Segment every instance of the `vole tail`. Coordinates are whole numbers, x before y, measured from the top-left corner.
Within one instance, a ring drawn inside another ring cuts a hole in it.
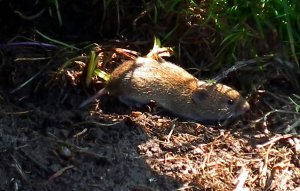
[[[107,93],[108,93],[106,89],[104,88],[103,88],[96,93],[96,94],[84,101],[79,105],[79,108],[81,108],[85,106],[96,99]]]

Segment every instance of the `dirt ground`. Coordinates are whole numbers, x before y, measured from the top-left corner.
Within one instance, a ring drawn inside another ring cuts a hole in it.
[[[149,191],[180,190],[192,191],[201,190],[295,190],[300,189],[300,169],[299,112],[300,98],[295,86],[277,69],[271,68],[263,75],[257,72],[253,75],[249,74],[245,89],[252,83],[256,86],[263,83],[259,88],[242,92],[250,102],[251,108],[250,112],[224,125],[216,124],[202,124],[179,119],[159,109],[139,108],[129,108],[121,103],[115,98],[106,96],[84,108],[79,108],[80,103],[96,91],[97,85],[92,91],[84,89],[79,82],[75,84],[74,75],[67,72],[57,77],[58,68],[67,60],[83,53],[36,45],[32,46],[12,44],[17,41],[13,36],[32,36],[32,25],[45,22],[48,18],[43,17],[35,22],[21,22],[17,14],[10,18],[18,23],[3,22],[8,18],[2,5],[1,23],[3,27],[1,31],[0,58],[1,62],[0,71],[0,190],[24,191],[41,190],[72,190],[76,191],[85,190]],[[80,33],[82,40],[86,40],[89,36],[83,28],[65,38],[69,40]],[[9,3],[2,1],[12,10],[22,9],[26,13],[25,5],[16,6],[16,2]],[[68,33],[76,23],[72,23],[61,30]],[[99,15],[90,11],[83,16],[94,18]],[[58,31],[50,27],[49,34],[53,34]],[[116,41],[107,43],[116,48]],[[72,9],[77,10],[78,4],[74,3]],[[98,34],[94,31],[90,38],[94,38]],[[72,16],[65,19],[71,22]],[[62,4],[61,10],[68,5]],[[298,72],[295,79],[300,79]],[[93,25],[87,21],[86,26]],[[62,33],[57,33],[64,37]]]
[[[107,96],[85,108],[79,108],[80,103],[88,97],[83,89],[68,82],[68,76],[63,75],[58,78],[55,74],[61,60],[54,59],[48,64],[18,59],[23,58],[28,54],[38,56],[46,54],[51,58],[54,51],[44,52],[37,48],[12,48],[4,50],[5,60],[1,66],[1,79],[0,83],[1,103],[1,127],[0,190],[167,190],[233,190],[237,186],[240,174],[248,173],[248,181],[244,186],[257,190],[295,190],[300,183],[299,174],[299,156],[297,149],[297,137],[290,134],[278,134],[280,128],[292,123],[294,114],[274,114],[270,117],[266,117],[268,103],[277,108],[289,109],[292,105],[280,102],[279,96],[283,99],[285,94],[291,89],[290,84],[280,79],[270,87],[277,91],[280,86],[281,92],[275,95],[257,92],[248,98],[251,105],[251,112],[222,126],[218,124],[205,125],[176,118],[160,110],[150,110],[146,107],[135,109],[129,108],[121,103],[115,98]],[[37,74],[36,78],[23,86],[24,82]]]
[[[180,182],[168,176],[159,175],[152,170],[139,153],[137,148],[149,140],[149,136],[140,128],[131,121],[129,117],[112,114],[108,115],[97,114],[91,116],[88,108],[78,110],[79,103],[86,98],[83,92],[67,87],[63,89],[57,86],[46,89],[42,84],[40,89],[35,83],[43,84],[52,79],[41,77],[41,81],[37,82],[12,94],[7,86],[12,77],[17,81],[23,81],[37,69],[35,64],[25,67],[15,65],[11,68],[7,68],[3,65],[1,73],[1,158],[1,179],[0,190],[7,190],[124,190],[139,190],[139,186],[148,187],[165,190],[170,190],[179,186]],[[21,77],[18,72],[22,71]],[[16,71],[17,76],[13,76]]]

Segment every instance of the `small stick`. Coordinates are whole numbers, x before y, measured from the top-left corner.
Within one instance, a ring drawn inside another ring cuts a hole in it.
[[[174,122],[172,126],[171,130],[168,135],[167,140],[167,142],[170,142],[170,139],[173,133],[176,126],[175,121]]]
[[[250,190],[249,188],[245,188],[244,185],[245,185],[245,181],[246,181],[249,174],[248,169],[247,171],[244,167],[242,170],[242,171],[239,176],[237,180],[238,182],[236,188],[235,187],[234,191],[249,190]]]
[[[266,142],[262,144],[256,145],[256,148],[261,148],[271,144],[276,144],[274,143],[282,139],[285,139],[293,137],[295,135],[290,134],[286,134],[284,135],[279,135]]]
[[[54,180],[53,179],[58,177],[62,175],[66,170],[74,168],[74,165],[70,165],[68,166],[67,166],[61,169],[56,172],[51,176],[49,177],[48,181]]]

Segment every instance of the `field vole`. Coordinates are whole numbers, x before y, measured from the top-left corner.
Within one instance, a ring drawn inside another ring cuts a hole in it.
[[[157,105],[181,117],[197,121],[215,121],[237,116],[242,114],[249,109],[249,104],[237,91],[225,85],[217,83],[209,83],[199,80],[180,67],[164,60],[157,60],[150,58],[138,57],[137,59],[124,62],[113,71],[105,88],[101,90],[94,96],[90,98],[80,105],[83,106],[105,93],[117,96],[121,101],[130,106],[135,103],[142,104],[147,104],[151,100],[155,101]]]

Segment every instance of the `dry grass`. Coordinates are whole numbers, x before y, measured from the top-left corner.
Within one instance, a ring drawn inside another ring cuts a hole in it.
[[[151,136],[150,140],[139,146],[139,153],[144,156],[146,161],[153,170],[160,174],[167,175],[180,180],[186,182],[186,186],[181,189],[186,190],[288,190],[292,190],[299,186],[299,177],[300,173],[299,166],[299,149],[299,136],[285,135],[271,135],[261,134],[260,138],[265,140],[262,144],[254,143],[255,140],[245,139],[244,136],[250,130],[236,133],[233,131],[215,126],[208,127],[193,123],[187,123],[172,121],[165,119],[156,119],[142,115],[135,118],[135,122]],[[173,127],[174,132],[170,135]]]

